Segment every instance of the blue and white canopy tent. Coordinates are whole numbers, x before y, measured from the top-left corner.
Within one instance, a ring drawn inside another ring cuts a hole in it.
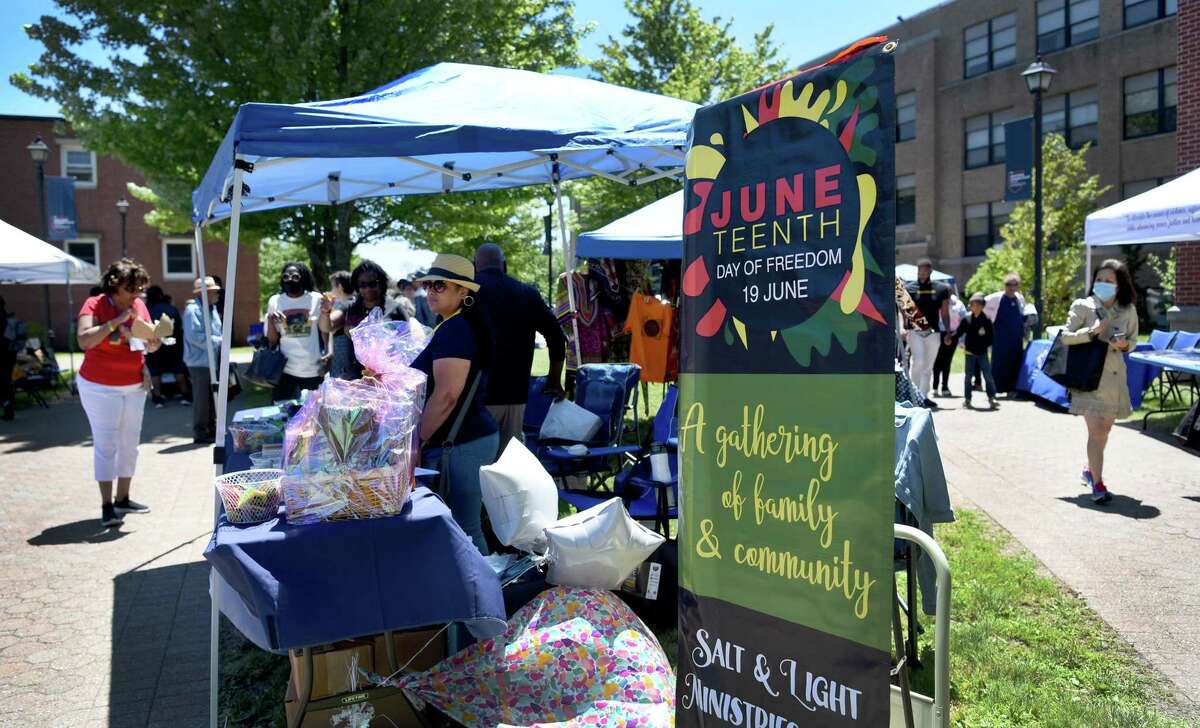
[[[354,98],[302,104],[249,103],[241,106],[192,200],[199,275],[205,276],[201,227],[230,218],[226,280],[235,281],[240,218],[243,213],[310,204],[337,204],[370,197],[459,192],[545,184],[554,187],[565,260],[574,260],[561,200],[561,181],[596,176],[629,186],[682,175],[689,127],[697,106],[688,102],[575,77],[443,62]],[[217,380],[217,444],[224,443],[232,327],[226,325],[217,364],[210,353],[210,367]],[[210,724],[216,726],[217,618],[214,577],[212,618]],[[231,321],[236,291],[230,287],[224,300],[223,321]]]

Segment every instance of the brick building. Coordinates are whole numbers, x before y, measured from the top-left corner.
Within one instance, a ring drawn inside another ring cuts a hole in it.
[[[122,240],[121,219],[116,203],[123,198],[130,202],[126,225],[128,254],[146,266],[153,284],[160,285],[180,310],[191,296],[196,273],[192,230],[180,231],[180,235],[163,235],[143,221],[151,206],[128,195],[126,183],[144,184],[142,175],[114,158],[95,154],[85,149],[61,118],[0,115],[0,157],[9,171],[5,185],[0,186],[0,219],[41,239],[43,232],[38,216],[36,168],[26,147],[38,136],[51,149],[44,167],[46,176],[74,176],[78,238],[65,243],[67,252],[97,265],[101,271],[120,256]],[[244,247],[239,255],[233,330],[235,342],[244,340],[251,324],[259,319],[258,272],[257,257]],[[30,324],[46,325],[45,295],[42,286],[0,285],[0,293],[6,300],[9,310]],[[68,313],[65,285],[49,286],[51,323],[58,351],[65,351],[68,324],[89,292],[90,285],[75,285],[71,291],[76,311]],[[205,243],[206,268],[209,273],[224,277],[227,245],[219,240]],[[63,243],[50,241],[54,246],[63,247]]]
[[[1179,7],[1178,30],[1178,94],[1179,118],[1177,135],[1178,173],[1183,174],[1200,167],[1200,0],[1182,0]],[[1200,243],[1180,243],[1177,250],[1176,289],[1176,304],[1168,314],[1173,328],[1194,331],[1200,330]]]
[[[1004,201],[1005,122],[1033,114],[1033,100],[1020,74],[1039,54],[1058,71],[1044,100],[1045,130],[1062,133],[1073,147],[1092,141],[1089,166],[1110,189],[1100,204],[1107,205],[1149,189],[1175,177],[1176,0],[951,0],[879,31],[901,41],[896,57],[897,143],[897,261],[910,262],[927,255],[940,268],[965,279],[975,270],[986,249],[1001,242],[1000,231],[1013,206]]]

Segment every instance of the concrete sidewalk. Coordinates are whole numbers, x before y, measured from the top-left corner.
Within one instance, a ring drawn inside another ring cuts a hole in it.
[[[160,411],[147,404],[133,498],[152,507],[148,515],[127,515],[121,529],[101,529],[98,488],[92,478],[92,454],[89,428],[78,400],[63,397],[48,409],[23,409],[15,422],[0,422],[0,480],[7,494],[0,501],[0,722],[0,726],[208,726],[208,568],[200,557],[212,528],[211,450],[191,445],[190,408],[175,402]]]
[[[1172,682],[1182,707],[1195,713],[1200,705],[1200,454],[1177,447],[1165,437],[1142,433],[1139,422],[1114,426],[1107,449],[1105,479],[1115,498],[1106,506],[1094,506],[1078,479],[1085,461],[1086,429],[1082,419],[1026,401],[1002,400],[998,412],[961,410],[962,399],[938,399],[942,409],[934,416],[945,470],[953,487],[992,517],[1030,550],[1053,574],[1077,592],[1156,669]]]

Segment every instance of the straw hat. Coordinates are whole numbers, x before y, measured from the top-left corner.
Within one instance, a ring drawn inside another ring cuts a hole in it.
[[[211,292],[220,290],[220,288],[212,276],[207,276],[202,279],[197,277],[194,282],[193,293],[196,294],[200,293],[202,287]]]
[[[433,261],[427,273],[415,279],[415,282],[433,281],[442,280],[460,285],[473,292],[477,292],[481,286],[474,281],[475,269],[473,263],[462,256],[451,254],[438,254]]]

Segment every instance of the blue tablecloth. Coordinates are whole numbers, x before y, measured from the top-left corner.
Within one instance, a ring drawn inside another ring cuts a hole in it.
[[[1017,390],[1037,397],[1065,408],[1069,407],[1069,399],[1067,390],[1042,372],[1041,368],[1052,344],[1051,339],[1039,339],[1031,342],[1027,347],[1017,381]],[[1126,353],[1127,379],[1132,407],[1136,409],[1140,406],[1144,392],[1156,376],[1156,370],[1135,359]],[[1138,343],[1134,352],[1141,352],[1153,348],[1147,343]]]
[[[281,517],[251,527],[232,525],[222,516],[203,555],[227,584],[219,590],[218,607],[244,635],[262,649],[278,652],[392,630],[410,629],[458,621],[464,623],[478,639],[494,636],[506,629],[504,604],[498,577],[454,520],[444,503],[425,488],[417,488],[399,516],[292,526]]]

